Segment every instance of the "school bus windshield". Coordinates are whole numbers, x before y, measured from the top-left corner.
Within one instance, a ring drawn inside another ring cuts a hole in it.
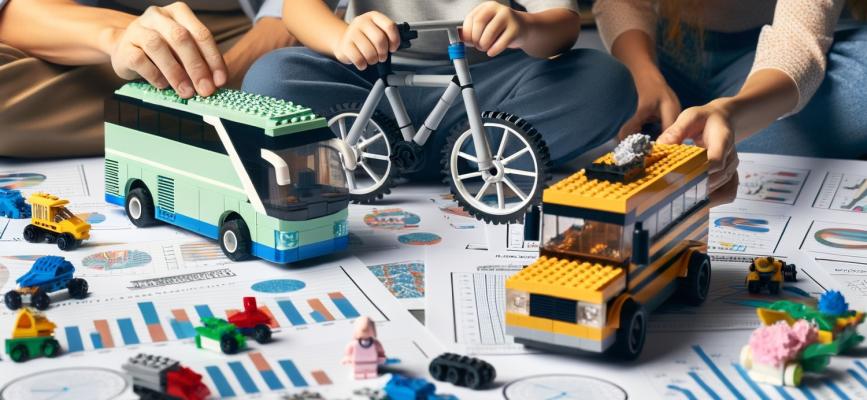
[[[590,220],[546,214],[544,217],[541,241],[543,249],[555,253],[560,253],[573,256],[609,259],[616,262],[620,262],[626,258],[629,245],[625,243],[623,226],[621,225]]]

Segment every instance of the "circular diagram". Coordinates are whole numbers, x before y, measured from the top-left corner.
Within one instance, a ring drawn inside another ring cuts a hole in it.
[[[837,248],[852,249],[867,249],[867,231],[858,229],[842,228],[827,228],[816,231],[814,235],[816,241],[826,246]]]
[[[105,271],[140,267],[146,265],[152,261],[152,257],[147,252],[136,250],[116,250],[97,253],[85,257],[82,261],[82,265],[86,267],[105,270]]]
[[[731,216],[718,218],[714,222],[715,227],[727,227],[740,230],[763,233],[765,232],[769,232],[768,221],[763,219],[744,218]]]
[[[35,186],[43,182],[46,178],[46,176],[38,173],[0,173],[0,188],[7,189],[17,189]]]
[[[288,279],[276,279],[272,280],[261,281],[256,283],[251,286],[252,290],[263,293],[284,293],[296,291],[303,289],[306,285],[303,281]]]
[[[7,400],[28,399],[26,400],[43,399],[59,400],[64,399],[114,399],[122,395],[127,389],[129,384],[125,376],[119,372],[107,369],[90,367],[77,367],[73,368],[65,368],[42,371],[13,380],[0,389],[0,399]]]
[[[564,399],[589,399],[624,400],[628,397],[626,392],[620,387],[608,381],[588,376],[563,374],[533,376],[519,379],[506,385],[503,390],[504,397],[509,400]]]
[[[92,212],[94,213],[88,213],[86,216],[86,222],[92,225],[101,223],[105,221],[106,220],[106,216],[102,214],[97,212]]]
[[[415,232],[398,236],[397,240],[401,243],[409,245],[433,245],[437,244],[441,242],[442,238],[436,234],[424,232]]]
[[[418,215],[403,210],[399,208],[379,210],[373,210],[370,214],[366,214],[363,219],[368,226],[375,228],[398,230],[410,228],[416,228],[422,219]]]

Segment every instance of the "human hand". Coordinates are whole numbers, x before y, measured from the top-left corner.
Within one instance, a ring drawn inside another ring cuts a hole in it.
[[[386,60],[389,54],[397,51],[400,44],[400,38],[397,26],[392,20],[383,14],[375,11],[371,11],[355,17],[349,24],[341,36],[332,46],[332,52],[337,60],[345,64],[353,64],[358,70],[364,70],[369,66]]]
[[[465,17],[461,31],[462,39],[464,43],[486,53],[490,57],[494,57],[508,48],[520,48],[523,37],[526,31],[526,22],[522,13],[508,6],[492,1],[487,1],[477,6]]]
[[[621,140],[630,135],[641,131],[643,125],[650,122],[660,122],[663,132],[672,125],[681,111],[681,105],[676,95],[659,72],[647,74],[649,76],[636,76],[635,81],[638,97],[636,112],[621,128],[617,138]]]
[[[144,13],[125,28],[117,30],[109,53],[113,69],[119,77],[130,80],[141,77],[160,89],[170,86],[183,98],[189,98],[196,94],[207,96],[226,83],[228,78],[227,68],[221,54],[211,33],[197,18],[185,3],[177,2],[164,7],[151,6]]]
[[[737,176],[737,167],[739,162],[735,148],[735,135],[731,121],[731,113],[727,107],[725,98],[715,100],[705,105],[686,109],[680,114],[675,122],[661,134],[657,141],[661,143],[673,144],[681,143],[686,139],[691,139],[698,145],[706,148],[709,162],[709,189],[712,193]]]

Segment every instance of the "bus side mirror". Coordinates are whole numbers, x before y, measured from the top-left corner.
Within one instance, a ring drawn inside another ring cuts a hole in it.
[[[345,168],[351,171],[355,170],[357,166],[357,161],[354,152],[351,147],[342,140],[334,138],[329,141],[332,146],[337,149],[341,157],[342,162],[344,167]]]
[[[633,263],[641,265],[645,265],[649,263],[649,232],[643,228],[641,224],[637,222],[633,235]]]
[[[525,214],[524,221],[524,241],[536,241],[540,240],[540,222],[541,206],[534,206]]]

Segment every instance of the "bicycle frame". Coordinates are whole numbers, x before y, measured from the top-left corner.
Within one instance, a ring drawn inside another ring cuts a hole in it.
[[[413,141],[420,146],[424,145],[430,136],[438,127],[446,113],[460,94],[463,99],[475,147],[475,155],[479,170],[486,175],[494,166],[490,148],[481,117],[481,112],[465,55],[465,48],[458,31],[461,21],[430,21],[410,24],[414,31],[431,31],[446,30],[449,40],[448,53],[455,70],[455,75],[429,75],[406,72],[396,72],[391,70],[391,54],[385,62],[377,64],[379,76],[359,112],[356,123],[349,130],[346,139],[347,145],[354,146],[358,141],[363,129],[372,116],[384,94],[388,100],[404,140]],[[409,116],[399,92],[398,87],[445,87],[444,92],[419,129],[417,131]]]

